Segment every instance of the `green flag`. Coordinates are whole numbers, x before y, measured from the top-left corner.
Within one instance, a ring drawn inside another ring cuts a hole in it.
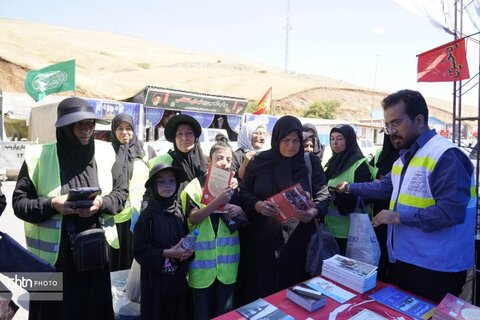
[[[75,91],[75,60],[70,60],[46,67],[42,69],[28,72],[25,81],[25,90],[36,102],[42,99],[48,94],[66,91]]]

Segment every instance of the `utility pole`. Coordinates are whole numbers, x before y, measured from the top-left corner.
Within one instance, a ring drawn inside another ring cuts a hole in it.
[[[289,33],[291,28],[290,23],[290,16],[289,18],[290,12],[290,0],[287,0],[287,11],[286,16],[285,35],[285,59],[284,66],[285,72],[288,72],[288,66],[289,48]]]
[[[371,112],[370,116],[371,120],[371,125],[373,128],[373,111],[375,106],[374,102],[375,98],[375,94],[376,84],[377,75],[378,65],[379,55],[377,52],[376,57],[376,62],[375,66],[373,84],[372,95]]]

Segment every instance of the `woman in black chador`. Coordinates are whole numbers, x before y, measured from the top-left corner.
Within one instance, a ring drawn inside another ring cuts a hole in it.
[[[311,181],[309,181],[309,170],[305,161],[302,138],[302,125],[297,118],[290,116],[284,116],[278,120],[273,129],[270,150],[262,152],[254,156],[246,169],[245,175],[240,185],[241,205],[251,221],[246,233],[248,249],[240,262],[240,279],[245,280],[240,285],[245,286],[242,290],[245,295],[239,303],[245,303],[286,288],[307,279],[305,271],[306,247],[314,228],[313,218],[318,214],[323,215],[327,209],[329,196],[325,176],[318,157],[310,153],[305,159],[311,163]],[[307,211],[299,211],[296,217],[281,222],[275,217],[278,213],[273,202],[266,199],[297,183],[301,184],[305,191],[311,192],[315,206]]]
[[[75,267],[69,235],[101,226],[101,216],[108,217],[122,210],[128,194],[127,183],[120,164],[115,161],[115,154],[109,143],[94,141],[93,134],[96,121],[102,121],[86,101],[78,98],[67,98],[60,103],[57,110],[56,134],[57,142],[36,146],[26,150],[26,159],[21,168],[13,197],[13,207],[15,215],[28,223],[25,230],[27,247],[30,251],[53,264],[58,272],[63,273],[63,301],[30,301],[29,319],[56,319],[114,319],[109,266],[108,263],[95,269],[81,272]],[[70,189],[81,187],[102,187],[102,194],[96,197],[89,208],[76,208],[71,201],[67,201],[67,195]],[[107,239],[114,241],[115,233]]]
[[[132,216],[139,217],[142,200],[145,191],[144,186],[145,182],[148,178],[149,169],[148,166],[148,161],[155,156],[153,149],[145,147],[142,142],[137,136],[135,132],[134,120],[131,116],[125,113],[120,113],[112,120],[111,129],[111,142],[119,161],[122,165],[127,180],[129,184],[129,198],[124,210],[115,216],[115,220],[119,239],[119,249],[110,248],[110,263],[111,271],[123,270],[131,268],[133,257],[133,229],[131,226]]]

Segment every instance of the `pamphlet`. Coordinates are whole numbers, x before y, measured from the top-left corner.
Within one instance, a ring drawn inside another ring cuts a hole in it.
[[[342,256],[338,254],[324,261],[321,275],[337,282],[357,292],[362,293],[372,289],[376,286],[377,267],[357,260]]]
[[[392,287],[388,286],[383,289],[376,292],[369,296],[378,302],[387,306],[415,319],[424,320],[430,319],[434,312],[435,305],[409,294]]]
[[[222,169],[210,164],[201,200],[201,203],[207,205],[211,202],[223,192],[226,188],[230,186],[231,180],[234,174],[234,172],[227,170]],[[217,209],[223,212],[224,206],[222,206]]]
[[[334,300],[342,304],[356,296],[355,294],[343,289],[336,285],[320,277],[316,277],[312,279],[305,282],[306,285],[315,290],[318,291]]]
[[[433,318],[435,320],[449,319],[456,320],[473,320],[480,319],[480,308],[469,303],[453,295],[448,293],[436,308]]]
[[[383,317],[372,311],[367,309],[363,309],[362,311],[358,313],[354,316],[348,319],[349,320],[387,320],[387,318]]]
[[[295,216],[297,210],[307,210],[313,207],[312,201],[310,201],[309,196],[304,190],[301,185],[298,183],[288,188],[269,198],[267,198],[278,206],[279,215],[277,215],[277,219],[282,222]]]
[[[270,319],[281,320],[294,320],[294,318],[285,313],[263,299],[259,299],[235,310],[244,317],[248,319],[257,320],[266,320]]]

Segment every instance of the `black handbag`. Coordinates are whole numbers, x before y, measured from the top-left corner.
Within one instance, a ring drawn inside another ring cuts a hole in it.
[[[337,242],[332,234],[328,230],[325,224],[319,222],[317,218],[314,219],[315,227],[315,231],[312,235],[306,249],[306,257],[305,270],[309,275],[313,277],[321,274],[322,271],[323,261],[339,253],[339,247]]]
[[[51,272],[56,271],[54,267],[46,261],[31,253],[22,246],[7,234],[0,231],[0,272]]]
[[[70,236],[74,263],[76,271],[81,272],[102,269],[108,262],[108,256],[106,239],[104,230],[100,228],[92,228],[76,234],[69,232]]]

